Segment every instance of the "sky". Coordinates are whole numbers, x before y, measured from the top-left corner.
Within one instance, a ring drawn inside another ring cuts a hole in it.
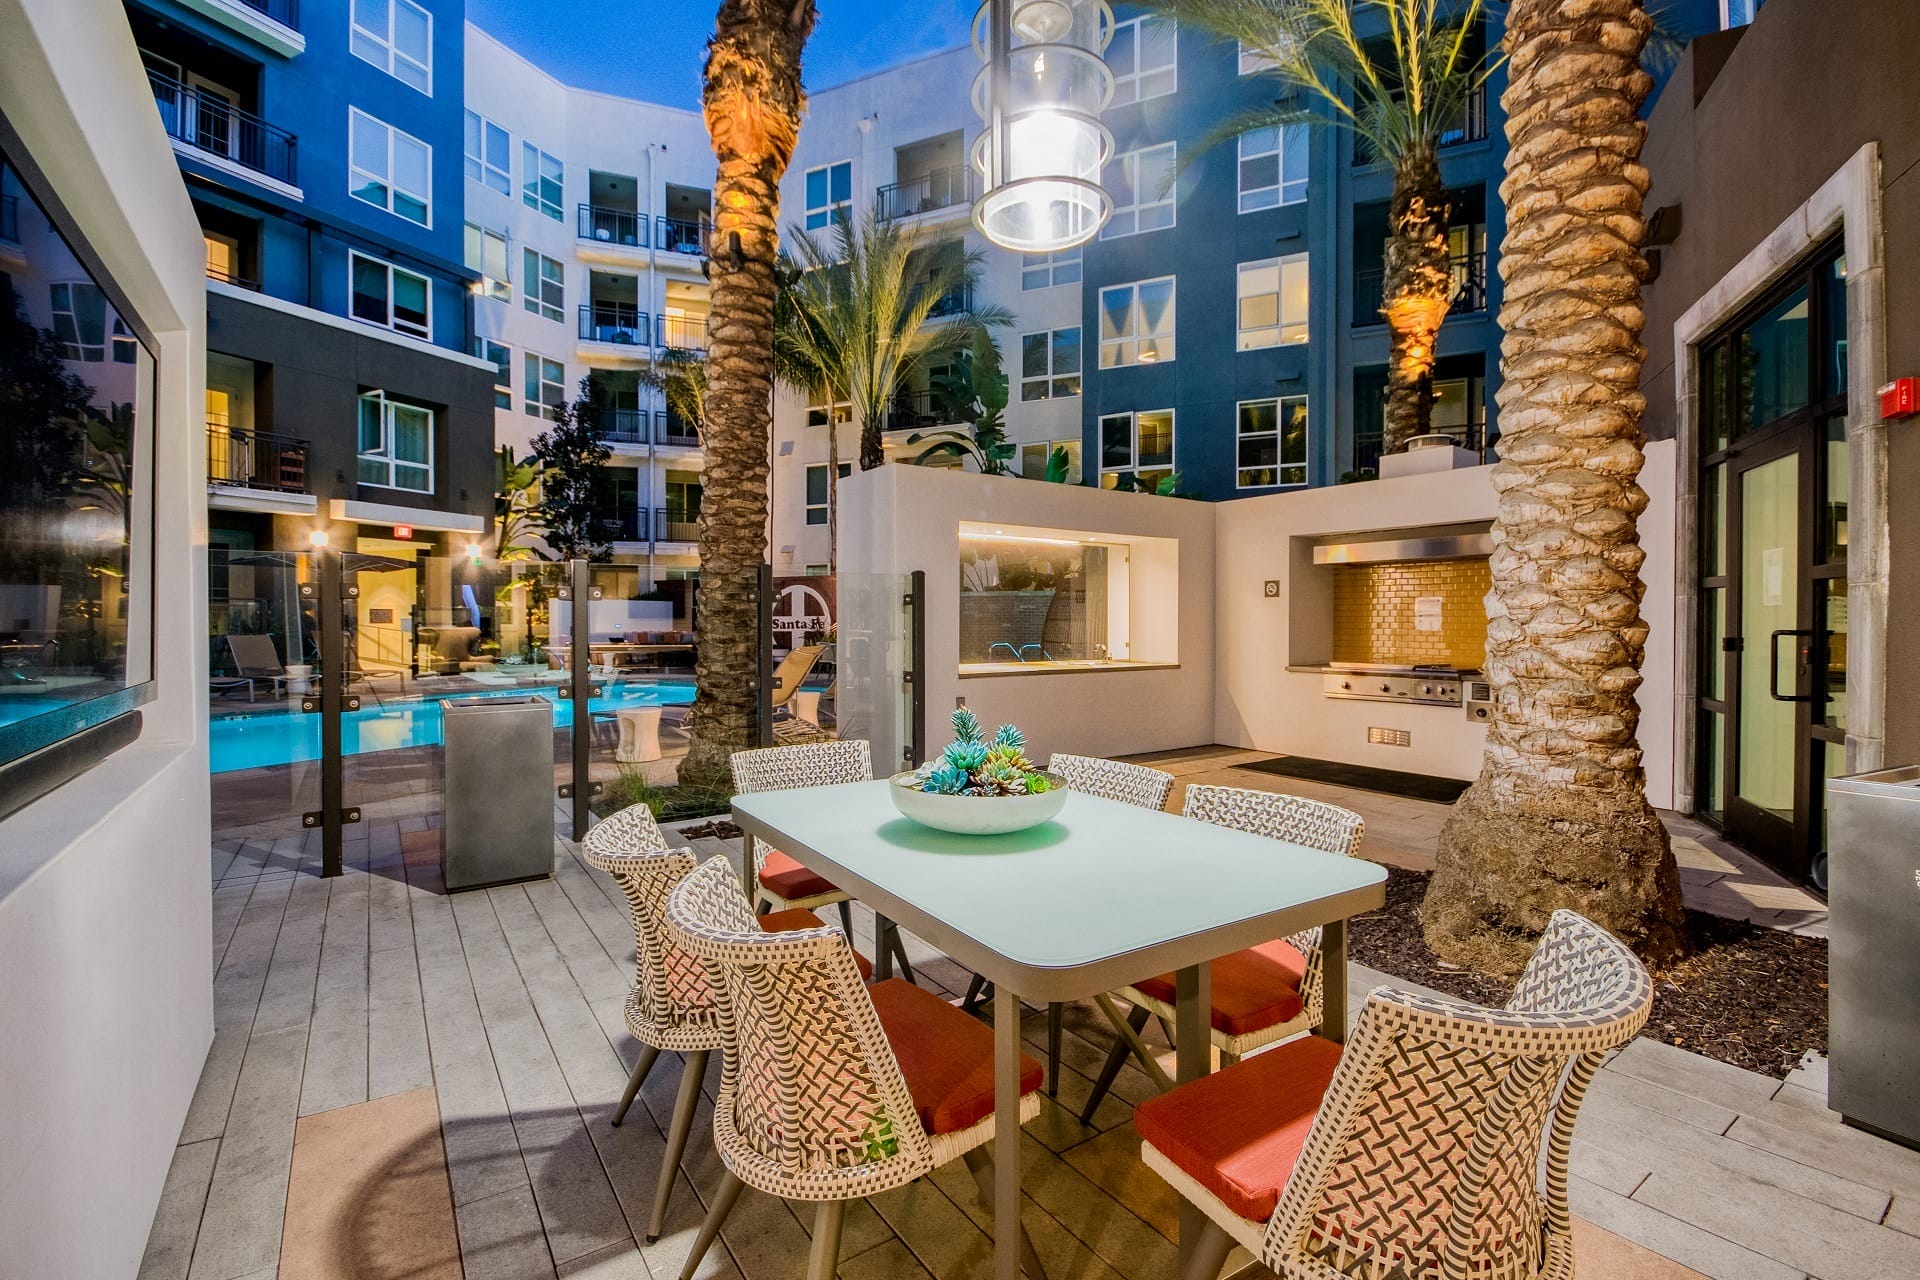
[[[574,86],[697,110],[701,67],[719,0],[466,0],[467,18],[564,82]],[[977,0],[818,0],[819,20],[803,57],[806,87],[816,91],[913,58],[964,44]]]

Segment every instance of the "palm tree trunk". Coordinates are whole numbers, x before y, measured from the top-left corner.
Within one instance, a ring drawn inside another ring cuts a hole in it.
[[[700,563],[695,702],[688,719],[689,751],[678,772],[682,784],[725,785],[731,752],[753,745],[757,704],[754,686],[759,636],[755,592],[767,551],[769,443],[774,364],[772,346],[780,182],[792,155],[805,102],[800,79],[802,51],[816,19],[814,0],[722,0],[708,52],[703,89],[703,112],[717,163],[711,280],[712,290],[703,502],[698,524]]]
[[[869,414],[862,419],[861,427],[859,463],[862,471],[869,471],[884,465],[884,449],[881,424],[885,414],[881,413]]]
[[[1486,666],[1495,701],[1481,774],[1444,826],[1422,921],[1431,947],[1453,962],[1510,970],[1559,906],[1582,912],[1658,962],[1683,949],[1681,892],[1667,834],[1645,797],[1637,697],[1646,636],[1637,519],[1649,501],[1636,481],[1643,464],[1641,371],[1643,199],[1649,180],[1638,159],[1646,130],[1637,113],[1652,83],[1639,60],[1651,23],[1640,0],[1515,0],[1508,16],[1508,161],[1502,191],[1510,216],[1499,267],[1507,284],[1503,309],[1502,459],[1492,474],[1498,495]]]
[[[1451,304],[1452,284],[1448,237],[1450,210],[1435,151],[1420,147],[1408,151],[1396,164],[1384,268],[1382,313],[1391,329],[1383,452],[1403,452],[1409,439],[1429,431],[1433,398],[1432,379],[1437,334]]]
[[[838,456],[837,422],[830,395],[828,414],[828,531],[829,535],[828,568],[830,574],[837,572]]]

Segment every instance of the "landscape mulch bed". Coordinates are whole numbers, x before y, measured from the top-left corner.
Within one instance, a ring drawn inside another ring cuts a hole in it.
[[[680,828],[680,835],[689,839],[709,837],[725,840],[740,839],[745,833],[741,827],[729,820],[723,819],[716,819],[694,826],[684,826]]]
[[[1686,914],[1694,954],[1665,971],[1655,973],[1655,1001],[1644,1035],[1729,1064],[1782,1079],[1808,1050],[1827,1051],[1828,944],[1825,938],[1807,937],[1690,910]],[[1435,990],[1483,1004],[1500,1005],[1510,993],[1512,984],[1445,964],[1429,950],[1420,929],[1419,912],[1431,874],[1389,867],[1386,906],[1349,922],[1349,955],[1354,961]]]

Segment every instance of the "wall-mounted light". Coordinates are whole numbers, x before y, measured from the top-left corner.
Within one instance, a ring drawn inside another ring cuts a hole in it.
[[[465,551],[468,558],[476,564],[483,559],[483,548],[476,542],[466,544]]]
[[[982,176],[982,195],[973,208],[974,225],[995,245],[1028,253],[1072,248],[1093,238],[1112,213],[1112,200],[1100,184],[1101,170],[1112,154],[1113,139],[1100,117],[1113,94],[1113,77],[1102,56],[1113,32],[1114,16],[1106,0],[985,0],[975,15],[973,43],[985,64],[973,83],[973,104],[986,126],[973,147],[972,161]]]
[[[316,549],[323,549],[328,546],[330,539],[328,531],[323,528],[315,528],[309,532],[308,539],[309,545]]]

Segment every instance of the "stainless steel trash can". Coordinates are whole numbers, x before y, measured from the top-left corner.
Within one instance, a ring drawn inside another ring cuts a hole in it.
[[[1829,1105],[1852,1124],[1909,1145],[1920,1146],[1920,766],[1908,766],[1829,781],[1830,1032]]]
[[[448,700],[441,704],[444,718],[442,765],[444,816],[441,864],[446,889],[455,891],[551,875],[555,836],[553,790],[553,703],[537,696]]]

